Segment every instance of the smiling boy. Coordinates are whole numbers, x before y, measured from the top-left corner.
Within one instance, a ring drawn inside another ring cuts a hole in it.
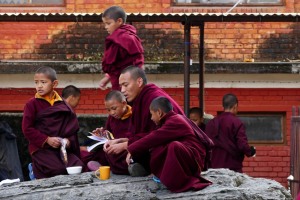
[[[140,38],[137,36],[135,27],[126,23],[125,25],[127,16],[125,12],[121,7],[117,6],[112,6],[105,10],[102,15],[102,20],[104,24],[106,30],[109,34],[105,40],[105,48],[104,55],[102,61],[102,70],[107,74],[103,77],[100,82],[100,89],[106,89],[106,86],[110,80],[112,86],[112,90],[120,90],[119,81],[118,79],[122,70],[127,67],[131,65],[142,68],[144,63],[144,51],[141,42]]]

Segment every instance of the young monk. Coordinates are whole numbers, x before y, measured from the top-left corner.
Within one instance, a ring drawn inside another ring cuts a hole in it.
[[[223,103],[224,112],[208,122],[206,126],[206,131],[207,135],[211,138],[215,145],[212,151],[211,168],[228,168],[231,170],[242,173],[243,162],[245,155],[250,158],[256,154],[255,146],[249,146],[247,137],[246,132],[245,126],[241,120],[236,116],[238,112],[238,99],[234,94],[228,93],[223,96],[222,105]]]
[[[203,131],[205,131],[205,124],[203,123],[204,119],[203,116],[203,112],[201,108],[197,107],[192,107],[189,111],[189,118]]]
[[[117,6],[111,6],[103,12],[102,16],[102,20],[109,35],[105,40],[105,47],[104,56],[102,62],[102,70],[106,73],[104,78],[100,82],[100,88],[105,89],[110,80],[113,90],[120,90],[119,83],[118,79],[122,70],[128,66],[133,65],[141,68],[144,63],[144,51],[140,40],[136,33],[136,29],[132,25],[126,24],[126,20],[127,16],[125,12],[121,7]]]
[[[105,100],[105,106],[109,114],[109,116],[106,122],[105,128],[98,128],[92,132],[101,135],[107,130],[112,133],[115,139],[124,138],[128,138],[130,133],[128,132],[128,128],[130,120],[132,114],[131,107],[127,103],[124,95],[120,91],[116,90],[112,90],[106,95]],[[106,152],[106,157],[109,163],[111,170],[114,174],[128,174],[128,166],[124,158],[127,154],[127,150],[122,150],[114,154],[110,154],[110,151],[106,149],[103,150]],[[97,152],[100,153],[102,152]]]
[[[206,154],[206,145],[212,143],[204,133],[197,135],[195,131],[190,124],[194,122],[188,122],[187,118],[179,114],[173,113],[173,107],[170,101],[165,97],[156,97],[150,105],[151,120],[160,127],[155,130],[151,131],[148,135],[133,143],[128,146],[128,154],[126,160],[129,165],[131,157],[134,159],[144,155],[144,153],[149,151],[151,155],[150,164],[151,171],[167,188],[173,192],[181,192],[192,189],[193,190],[199,190],[213,183],[201,177],[200,174],[204,167]],[[197,137],[201,136],[201,140]]]
[[[80,89],[76,87],[73,85],[69,85],[65,87],[62,91],[62,96],[69,105],[74,109],[76,108],[79,103],[81,97],[81,93]]]
[[[36,178],[45,178],[63,174],[67,174],[66,167],[73,166],[85,166],[80,159],[80,153],[79,146],[76,134],[79,128],[77,117],[70,106],[63,101],[63,100],[54,89],[57,87],[58,83],[57,76],[55,70],[49,67],[40,67],[35,73],[34,78],[37,94],[26,103],[24,109],[22,127],[23,133],[25,137],[29,142],[29,150],[32,160],[33,171]],[[67,155],[67,159],[61,156],[60,148],[63,142],[66,144]]]

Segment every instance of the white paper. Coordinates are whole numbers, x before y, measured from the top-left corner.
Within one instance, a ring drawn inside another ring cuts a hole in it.
[[[89,138],[93,140],[99,141],[98,142],[90,146],[87,146],[87,151],[89,152],[91,151],[96,147],[100,145],[106,143],[104,142],[108,141],[108,139],[104,137],[94,136],[96,135],[92,135],[90,136],[86,136]]]
[[[94,136],[96,135],[92,135],[90,136],[86,136],[89,138],[100,142],[104,141],[104,144],[108,139],[104,137]]]
[[[102,141],[98,142],[90,146],[87,146],[87,151],[90,152],[96,147],[99,145],[103,144],[107,141]]]

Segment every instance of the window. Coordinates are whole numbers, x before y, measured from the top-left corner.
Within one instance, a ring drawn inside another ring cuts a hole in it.
[[[220,5],[233,6],[236,2],[237,4],[238,0],[174,0],[174,3],[177,5],[184,4],[184,5],[188,4],[195,5],[199,4],[202,5],[216,6]],[[283,0],[241,0],[241,3],[240,1],[239,6],[256,6],[267,5],[265,6],[272,5],[281,5],[283,4]]]
[[[244,113],[239,113],[238,116],[245,125],[246,129],[246,133],[248,138],[249,143],[268,143],[268,144],[272,143],[283,144],[284,142],[284,122],[285,117],[284,113],[248,113],[242,114]]]
[[[65,0],[0,0],[0,6],[16,6],[20,7],[21,6],[61,6],[65,5]]]

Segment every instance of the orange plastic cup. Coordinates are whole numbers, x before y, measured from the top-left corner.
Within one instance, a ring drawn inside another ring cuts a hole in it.
[[[100,166],[98,170],[95,171],[95,175],[98,179],[102,180],[106,180],[110,178],[110,167],[108,166]],[[97,175],[100,174],[99,176]]]

